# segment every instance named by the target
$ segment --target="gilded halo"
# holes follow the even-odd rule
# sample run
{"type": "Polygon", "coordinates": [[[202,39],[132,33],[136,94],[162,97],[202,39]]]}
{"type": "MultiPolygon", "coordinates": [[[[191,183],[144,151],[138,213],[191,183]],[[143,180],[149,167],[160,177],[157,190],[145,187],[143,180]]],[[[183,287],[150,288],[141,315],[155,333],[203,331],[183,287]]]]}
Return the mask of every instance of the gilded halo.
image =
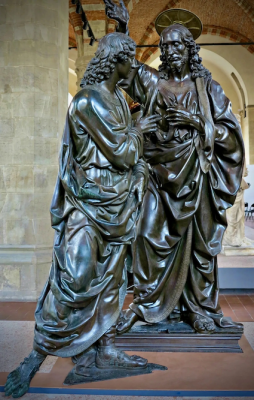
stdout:
{"type": "Polygon", "coordinates": [[[186,27],[190,31],[193,36],[194,40],[195,40],[201,35],[202,31],[202,23],[200,19],[193,13],[187,10],[183,9],[169,9],[164,11],[157,16],[155,23],[155,27],[158,34],[160,35],[163,30],[171,25],[176,24],[180,24],[186,27]]]}

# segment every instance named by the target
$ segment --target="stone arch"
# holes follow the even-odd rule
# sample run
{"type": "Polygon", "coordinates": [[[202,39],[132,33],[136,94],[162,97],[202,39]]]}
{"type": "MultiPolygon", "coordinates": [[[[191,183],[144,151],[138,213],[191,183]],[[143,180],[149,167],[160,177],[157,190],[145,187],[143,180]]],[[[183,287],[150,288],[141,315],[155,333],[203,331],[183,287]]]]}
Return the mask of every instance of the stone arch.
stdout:
{"type": "MultiPolygon", "coordinates": [[[[149,39],[155,34],[156,34],[155,24],[155,20],[148,25],[148,26],[144,34],[138,44],[141,45],[151,44],[149,39]]],[[[180,0],[170,0],[166,7],[165,7],[159,12],[162,12],[167,9],[176,7],[180,0]]],[[[137,58],[140,59],[141,59],[143,54],[148,52],[147,51],[147,50],[138,49],[137,52],[137,58]]]]}
{"type": "MultiPolygon", "coordinates": [[[[209,34],[226,38],[233,42],[248,42],[252,41],[249,38],[234,31],[223,27],[211,25],[205,25],[203,28],[202,36],[203,35],[209,34]]],[[[156,53],[158,49],[156,48],[147,48],[143,53],[141,58],[140,59],[141,62],[146,62],[150,57],[156,53]]],[[[248,45],[246,46],[242,46],[245,47],[250,53],[254,54],[254,45],[248,45]]],[[[157,39],[153,44],[154,46],[158,45],[159,41],[159,39],[157,39]]]]}
{"type": "MultiPolygon", "coordinates": [[[[148,59],[158,51],[158,48],[147,48],[143,53],[141,59],[140,57],[140,61],[145,63],[148,59]]],[[[159,44],[159,40],[160,39],[156,40],[153,44],[155,46],[159,44]]]]}
{"type": "Polygon", "coordinates": [[[247,2],[249,1],[243,0],[234,0],[234,1],[237,5],[243,9],[243,10],[254,23],[254,8],[247,2]]]}
{"type": "MultiPolygon", "coordinates": [[[[231,15],[225,18],[218,3],[218,0],[213,0],[210,4],[214,3],[214,7],[221,19],[218,25],[220,30],[225,32],[218,35],[223,36],[225,33],[225,37],[230,36],[230,40],[237,40],[241,41],[239,37],[244,38],[244,41],[253,41],[254,35],[254,24],[250,21],[254,20],[254,12],[252,8],[246,0],[226,0],[230,5],[231,1],[235,4],[234,9],[235,13],[238,7],[241,8],[241,21],[236,20],[234,16],[234,22],[231,15]],[[247,13],[251,20],[247,20],[247,23],[243,23],[243,19],[246,19],[243,13],[247,13]],[[224,20],[226,22],[226,26],[224,29],[224,20]],[[238,39],[234,39],[235,35],[238,39]],[[229,33],[230,29],[232,34],[229,33]],[[253,13],[253,20],[252,16],[253,13]]],[[[139,45],[154,44],[157,40],[157,34],[155,28],[155,19],[151,22],[150,22],[141,38],[138,42],[139,45]]],[[[201,1],[197,0],[192,3],[191,10],[199,15],[202,20],[206,20],[203,27],[208,27],[208,17],[205,11],[205,3],[201,9],[199,2],[201,1]],[[201,17],[203,13],[204,18],[201,17]],[[199,13],[196,11],[199,10],[199,13]]],[[[162,11],[169,8],[181,7],[184,8],[188,8],[188,0],[172,0],[162,11]]],[[[141,60],[150,53],[154,53],[152,49],[138,49],[137,53],[137,57],[141,60]]],[[[216,19],[213,15],[213,24],[216,24],[216,19]]],[[[213,29],[217,29],[217,26],[213,25],[213,29]]],[[[248,50],[252,52],[251,46],[248,50]]]]}
{"type": "Polygon", "coordinates": [[[76,6],[72,4],[71,0],[69,0],[69,45],[72,46],[76,47],[77,45],[77,36],[81,36],[83,35],[82,20],[80,15],[76,13],[76,6]]]}
{"type": "MultiPolygon", "coordinates": [[[[251,42],[252,40],[248,37],[244,35],[230,29],[218,26],[210,25],[205,25],[203,29],[202,35],[210,34],[226,38],[233,42],[251,42]]],[[[254,45],[246,45],[242,47],[245,47],[250,53],[254,53],[254,45]]]]}
{"type": "MultiPolygon", "coordinates": [[[[115,20],[110,24],[110,20],[106,21],[105,11],[105,7],[103,3],[99,4],[93,0],[80,0],[84,11],[96,38],[99,38],[105,35],[105,29],[107,33],[115,30],[115,20]],[[103,29],[98,25],[103,21],[103,29]],[[112,23],[113,25],[112,30],[110,30],[112,23]]],[[[90,40],[84,32],[83,29],[83,24],[82,20],[81,15],[76,13],[76,5],[72,4],[71,0],[69,0],[69,21],[70,25],[69,30],[69,43],[73,43],[76,38],[76,43],[80,41],[80,37],[83,37],[83,44],[89,44],[90,40]]]]}
{"type": "MultiPolygon", "coordinates": [[[[244,11],[253,22],[254,22],[254,9],[250,3],[249,5],[249,2],[245,0],[233,0],[238,6],[244,10],[244,11]]],[[[130,14],[135,8],[139,8],[138,7],[139,0],[135,0],[135,2],[132,1],[134,0],[126,0],[125,3],[127,8],[128,8],[130,14]]]]}

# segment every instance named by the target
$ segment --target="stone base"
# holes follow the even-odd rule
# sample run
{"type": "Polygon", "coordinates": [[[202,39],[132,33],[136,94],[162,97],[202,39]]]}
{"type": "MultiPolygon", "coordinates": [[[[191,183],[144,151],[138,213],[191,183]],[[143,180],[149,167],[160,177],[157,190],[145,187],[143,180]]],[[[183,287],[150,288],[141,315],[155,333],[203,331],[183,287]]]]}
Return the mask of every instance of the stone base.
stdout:
{"type": "Polygon", "coordinates": [[[163,352],[194,352],[241,353],[242,351],[238,343],[243,333],[243,329],[229,328],[222,328],[216,327],[216,330],[211,334],[199,334],[187,324],[182,322],[174,323],[164,322],[152,325],[145,324],[141,325],[136,325],[128,332],[120,336],[116,336],[116,346],[122,350],[129,351],[163,352]]]}
{"type": "Polygon", "coordinates": [[[90,368],[86,368],[81,372],[85,375],[76,374],[76,365],[67,376],[64,382],[65,385],[72,385],[85,383],[102,381],[141,375],[148,374],[152,373],[153,370],[167,370],[167,367],[158,364],[148,363],[146,368],[140,369],[135,368],[131,369],[124,369],[120,368],[112,369],[101,369],[94,367],[90,368]]]}
{"type": "Polygon", "coordinates": [[[254,245],[252,246],[242,246],[236,247],[223,245],[222,248],[221,254],[225,255],[226,256],[253,256],[254,254],[254,245]]]}

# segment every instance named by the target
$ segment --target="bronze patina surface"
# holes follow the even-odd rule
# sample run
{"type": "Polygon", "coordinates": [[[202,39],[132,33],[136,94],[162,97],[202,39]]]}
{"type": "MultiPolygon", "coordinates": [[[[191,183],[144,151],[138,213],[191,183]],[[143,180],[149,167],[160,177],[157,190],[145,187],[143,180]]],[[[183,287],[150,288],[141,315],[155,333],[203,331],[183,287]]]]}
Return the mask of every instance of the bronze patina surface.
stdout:
{"type": "Polygon", "coordinates": [[[122,371],[123,375],[134,368],[136,372],[147,369],[147,360],[137,356],[129,356],[115,347],[116,325],[126,293],[126,265],[130,244],[135,239],[144,191],[147,184],[148,170],[146,163],[142,158],[143,152],[143,134],[157,130],[158,116],[150,116],[138,121],[134,126],[128,106],[117,84],[122,79],[127,78],[132,68],[136,45],[129,37],[120,33],[112,33],[102,38],[94,58],[90,62],[81,84],[82,89],[74,98],[68,110],[61,148],[59,163],[59,172],[51,206],[51,214],[52,226],[55,230],[52,264],[49,276],[38,302],[35,314],[34,350],[8,377],[4,392],[7,396],[20,397],[29,389],[30,382],[47,355],[72,358],[79,372],[94,368],[101,371],[99,375],[101,380],[105,371],[117,372],[122,371]]]}
{"type": "MultiPolygon", "coordinates": [[[[117,7],[112,0],[105,0],[107,16],[118,20],[120,33],[106,35],[100,42],[95,56],[89,64],[81,84],[82,89],[74,98],[67,115],[60,156],[59,173],[51,207],[52,226],[55,230],[52,263],[49,278],[39,299],[35,315],[34,351],[7,378],[4,394],[19,398],[28,391],[30,382],[47,355],[71,357],[75,365],[75,375],[94,380],[106,379],[114,373],[126,377],[131,369],[134,374],[151,372],[146,360],[137,356],[130,356],[118,349],[115,344],[116,330],[121,334],[128,331],[139,320],[151,324],[154,332],[163,321],[175,319],[182,321],[193,331],[206,336],[219,330],[242,332],[242,325],[224,317],[219,302],[219,290],[217,256],[221,250],[222,237],[226,227],[226,209],[232,206],[240,186],[244,162],[244,150],[240,126],[232,112],[231,105],[220,85],[214,81],[199,56],[199,48],[178,11],[179,20],[172,19],[172,24],[162,31],[160,43],[162,63],[158,71],[135,60],[135,44],[127,35],[129,15],[122,0],[117,7]],[[134,279],[134,300],[127,310],[120,315],[126,291],[126,269],[131,259],[134,279]],[[135,101],[142,105],[142,118],[133,123],[127,103],[119,87],[123,88],[135,101]]],[[[134,334],[145,335],[144,328],[134,328],[134,334]]]]}
{"type": "MultiPolygon", "coordinates": [[[[131,97],[134,101],[142,105],[143,115],[147,116],[156,113],[161,116],[157,131],[144,136],[144,157],[150,169],[148,188],[144,197],[140,227],[137,238],[133,246],[134,301],[122,316],[117,328],[120,334],[126,332],[138,319],[150,323],[158,323],[169,317],[172,313],[191,325],[197,332],[204,333],[214,332],[216,325],[220,327],[234,327],[241,330],[242,326],[223,316],[219,301],[219,289],[217,255],[221,250],[222,238],[227,225],[225,210],[233,205],[241,182],[244,160],[244,147],[240,126],[232,111],[231,104],[220,85],[212,79],[211,73],[203,66],[198,47],[191,32],[182,23],[187,10],[176,10],[176,17],[167,20],[168,27],[162,31],[160,40],[161,64],[158,71],[140,62],[136,62],[136,68],[132,70],[127,80],[121,81],[121,86],[131,97]]],[[[121,9],[110,0],[105,0],[109,16],[117,20],[122,32],[128,23],[121,9]]]]}
{"type": "Polygon", "coordinates": [[[201,35],[202,31],[202,23],[198,16],[188,10],[182,9],[173,8],[168,10],[164,11],[157,16],[155,23],[155,27],[158,34],[161,35],[162,31],[169,26],[176,24],[180,24],[186,27],[190,31],[192,35],[194,40],[195,40],[201,35]]]}
{"type": "Polygon", "coordinates": [[[196,332],[189,324],[182,322],[171,323],[167,320],[159,323],[153,324],[134,325],[127,333],[117,336],[116,341],[116,346],[122,350],[128,351],[161,352],[186,352],[219,353],[243,353],[239,343],[243,333],[243,328],[230,327],[224,328],[216,326],[214,332],[201,334],[196,332]]]}

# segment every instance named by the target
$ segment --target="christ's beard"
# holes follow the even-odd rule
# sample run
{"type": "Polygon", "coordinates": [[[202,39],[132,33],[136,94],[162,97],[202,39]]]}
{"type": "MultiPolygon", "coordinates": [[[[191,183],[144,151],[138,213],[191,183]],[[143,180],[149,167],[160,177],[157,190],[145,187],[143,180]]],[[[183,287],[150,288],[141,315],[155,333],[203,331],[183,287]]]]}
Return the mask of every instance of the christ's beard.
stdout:
{"type": "Polygon", "coordinates": [[[171,61],[173,60],[168,59],[168,64],[170,68],[173,73],[176,72],[180,73],[185,65],[186,65],[189,59],[188,51],[186,51],[180,60],[176,61],[171,61]]]}

